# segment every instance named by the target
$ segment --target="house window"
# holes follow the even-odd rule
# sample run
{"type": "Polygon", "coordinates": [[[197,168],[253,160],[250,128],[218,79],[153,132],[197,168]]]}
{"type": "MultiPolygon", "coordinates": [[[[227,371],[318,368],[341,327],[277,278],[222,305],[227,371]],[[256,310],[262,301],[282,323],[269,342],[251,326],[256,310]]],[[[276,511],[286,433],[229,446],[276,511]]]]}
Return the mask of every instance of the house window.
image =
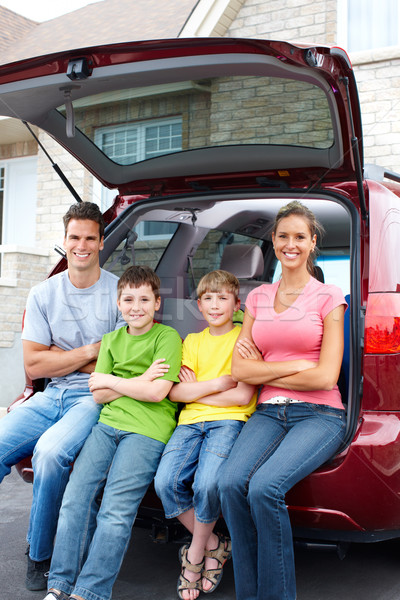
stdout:
{"type": "Polygon", "coordinates": [[[399,35],[400,13],[399,6],[400,0],[356,0],[338,0],[338,24],[339,44],[343,46],[347,51],[352,52],[397,45],[400,43],[399,35]]]}
{"type": "Polygon", "coordinates": [[[2,244],[3,219],[4,201],[4,187],[5,171],[4,167],[0,167],[0,244],[2,244]]]}
{"type": "Polygon", "coordinates": [[[173,152],[181,151],[182,147],[182,121],[180,117],[176,119],[167,119],[137,123],[125,124],[120,126],[103,128],[97,130],[95,134],[95,142],[108,157],[119,164],[126,165],[133,164],[137,162],[173,152]]]}
{"type": "Polygon", "coordinates": [[[4,160],[0,164],[0,244],[14,244],[34,247],[36,243],[36,201],[37,179],[37,157],[27,157],[4,160]]]}
{"type": "MultiPolygon", "coordinates": [[[[0,164],[0,245],[6,245],[35,246],[36,230],[36,203],[37,175],[37,157],[32,157],[3,160],[0,164]]],[[[5,266],[0,263],[0,277],[1,269],[5,266]]]]}
{"type": "MultiPolygon", "coordinates": [[[[182,151],[182,118],[152,120],[138,123],[131,123],[118,126],[99,128],[95,133],[95,143],[107,156],[115,162],[122,165],[128,165],[162,155],[182,151]]],[[[103,187],[99,184],[94,185],[94,201],[100,204],[103,211],[110,207],[117,192],[103,187]]]]}
{"type": "MultiPolygon", "coordinates": [[[[0,245],[2,244],[2,240],[3,234],[2,235],[3,227],[3,221],[4,199],[4,187],[5,169],[2,167],[0,167],[0,245]]],[[[1,276],[2,262],[2,255],[0,252],[0,274],[1,276]]]]}

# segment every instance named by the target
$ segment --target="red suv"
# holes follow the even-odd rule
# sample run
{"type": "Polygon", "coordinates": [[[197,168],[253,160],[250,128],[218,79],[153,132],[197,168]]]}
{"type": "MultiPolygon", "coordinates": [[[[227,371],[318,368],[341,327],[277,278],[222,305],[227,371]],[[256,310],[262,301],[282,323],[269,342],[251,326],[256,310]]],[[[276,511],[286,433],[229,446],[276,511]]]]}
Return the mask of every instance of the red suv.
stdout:
{"type": "MultiPolygon", "coordinates": [[[[400,263],[399,187],[394,183],[367,179],[363,161],[361,118],[354,73],[346,53],[339,48],[298,46],[280,41],[225,39],[187,39],[137,42],[65,52],[0,67],[0,113],[5,116],[15,116],[47,132],[88,168],[104,198],[118,194],[105,214],[108,225],[101,261],[105,268],[120,274],[130,263],[145,263],[155,268],[162,281],[163,304],[158,319],[176,327],[182,336],[204,326],[193,299],[197,282],[205,272],[221,266],[236,273],[241,282],[243,300],[250,288],[280,276],[270,238],[270,224],[279,207],[297,198],[311,208],[326,230],[318,244],[320,273],[326,282],[339,284],[349,299],[345,328],[345,353],[340,387],[347,412],[347,433],[344,445],[333,459],[301,482],[286,496],[295,532],[303,537],[351,541],[371,541],[400,536],[400,452],[399,435],[400,263]]],[[[65,269],[65,259],[55,269],[65,269]]]]}

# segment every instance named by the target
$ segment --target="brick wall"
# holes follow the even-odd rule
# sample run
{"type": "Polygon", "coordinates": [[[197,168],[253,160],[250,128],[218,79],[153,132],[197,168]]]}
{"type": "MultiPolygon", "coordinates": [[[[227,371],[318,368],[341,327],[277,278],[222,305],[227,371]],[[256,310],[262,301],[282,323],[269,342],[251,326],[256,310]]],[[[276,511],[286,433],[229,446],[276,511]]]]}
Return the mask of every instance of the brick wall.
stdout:
{"type": "Polygon", "coordinates": [[[355,70],[360,99],[362,114],[364,145],[364,156],[365,162],[379,165],[400,173],[400,48],[394,48],[354,54],[351,58],[355,70]]]}
{"type": "Polygon", "coordinates": [[[215,144],[247,143],[304,145],[320,148],[328,148],[332,145],[333,135],[328,104],[324,93],[317,87],[304,82],[296,82],[278,78],[256,77],[217,78],[213,83],[211,101],[211,141],[215,144]]]}
{"type": "MultiPolygon", "coordinates": [[[[356,53],[350,56],[354,69],[359,90],[363,127],[364,162],[377,164],[400,173],[400,47],[356,53]]],[[[239,11],[236,19],[227,31],[226,36],[273,39],[305,43],[335,44],[337,39],[337,0],[246,0],[239,11]]]]}
{"type": "MultiPolygon", "coordinates": [[[[69,206],[77,201],[61,181],[44,152],[40,148],[38,158],[37,220],[36,229],[37,246],[50,252],[49,268],[58,261],[59,256],[53,252],[54,244],[62,245],[64,233],[62,219],[69,206]]],[[[82,165],[56,142],[44,132],[40,132],[39,138],[53,160],[60,168],[83,200],[93,201],[93,178],[82,165]]]]}
{"type": "Polygon", "coordinates": [[[32,286],[45,278],[48,270],[48,256],[47,252],[34,251],[17,247],[8,247],[2,246],[2,276],[0,280],[0,348],[9,348],[13,346],[16,334],[21,332],[22,319],[28,293],[32,286]]]}
{"type": "Polygon", "coordinates": [[[32,156],[36,155],[37,151],[37,145],[36,141],[22,141],[16,143],[10,144],[6,144],[0,145],[0,159],[6,159],[17,158],[27,156],[32,156]]]}
{"type": "MultiPolygon", "coordinates": [[[[22,317],[28,293],[32,286],[45,279],[49,271],[58,261],[60,257],[54,250],[55,243],[62,245],[63,237],[62,217],[70,205],[75,202],[71,194],[60,180],[43,151],[39,149],[38,158],[37,217],[36,230],[36,249],[7,246],[1,246],[0,310],[0,348],[12,348],[17,335],[21,330],[22,317]]],[[[59,165],[84,199],[91,200],[92,186],[92,178],[82,166],[51,138],[41,131],[39,136],[53,160],[59,165]]],[[[25,142],[6,146],[0,146],[0,157],[7,158],[30,155],[38,152],[36,143],[25,142]]]]}
{"type": "Polygon", "coordinates": [[[238,13],[237,17],[228,30],[226,37],[243,37],[260,38],[304,42],[335,43],[337,27],[336,20],[337,0],[246,0],[244,4],[238,13]]]}
{"type": "Polygon", "coordinates": [[[207,145],[209,128],[209,95],[207,91],[207,85],[203,85],[204,93],[200,84],[197,88],[190,92],[173,93],[166,95],[119,101],[115,98],[109,105],[103,104],[99,107],[92,107],[76,110],[75,117],[76,126],[84,132],[93,141],[97,129],[108,126],[116,126],[127,123],[143,122],[149,120],[179,116],[182,117],[182,145],[184,149],[200,147],[207,145]]]}

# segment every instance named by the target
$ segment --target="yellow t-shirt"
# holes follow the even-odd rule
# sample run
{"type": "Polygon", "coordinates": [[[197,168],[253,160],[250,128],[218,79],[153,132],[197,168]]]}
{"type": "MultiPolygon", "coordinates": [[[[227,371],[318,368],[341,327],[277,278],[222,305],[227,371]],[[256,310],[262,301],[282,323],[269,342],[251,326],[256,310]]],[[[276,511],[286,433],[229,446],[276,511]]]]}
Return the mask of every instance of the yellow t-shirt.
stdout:
{"type": "MultiPolygon", "coordinates": [[[[193,370],[198,381],[210,380],[231,373],[231,364],[233,349],[237,338],[240,332],[240,326],[235,326],[231,331],[223,335],[217,336],[210,335],[209,327],[199,333],[189,334],[184,340],[182,352],[182,364],[193,370]]],[[[196,402],[185,404],[180,414],[178,424],[189,424],[201,422],[228,419],[246,421],[255,410],[257,397],[255,393],[249,404],[245,406],[234,406],[224,407],[210,406],[196,402]]]]}

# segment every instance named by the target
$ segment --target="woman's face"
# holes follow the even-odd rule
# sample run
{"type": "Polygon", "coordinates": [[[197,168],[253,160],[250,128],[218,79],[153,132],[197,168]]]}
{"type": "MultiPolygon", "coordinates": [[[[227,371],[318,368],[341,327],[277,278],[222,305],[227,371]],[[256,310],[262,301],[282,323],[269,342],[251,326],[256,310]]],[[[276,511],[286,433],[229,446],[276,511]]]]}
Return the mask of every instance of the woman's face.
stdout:
{"type": "Polygon", "coordinates": [[[312,236],[310,230],[308,222],[303,216],[293,214],[281,219],[278,224],[275,233],[272,234],[272,239],[274,246],[276,256],[283,266],[293,269],[302,267],[307,265],[307,260],[310,254],[314,250],[316,243],[316,235],[312,236]]]}

